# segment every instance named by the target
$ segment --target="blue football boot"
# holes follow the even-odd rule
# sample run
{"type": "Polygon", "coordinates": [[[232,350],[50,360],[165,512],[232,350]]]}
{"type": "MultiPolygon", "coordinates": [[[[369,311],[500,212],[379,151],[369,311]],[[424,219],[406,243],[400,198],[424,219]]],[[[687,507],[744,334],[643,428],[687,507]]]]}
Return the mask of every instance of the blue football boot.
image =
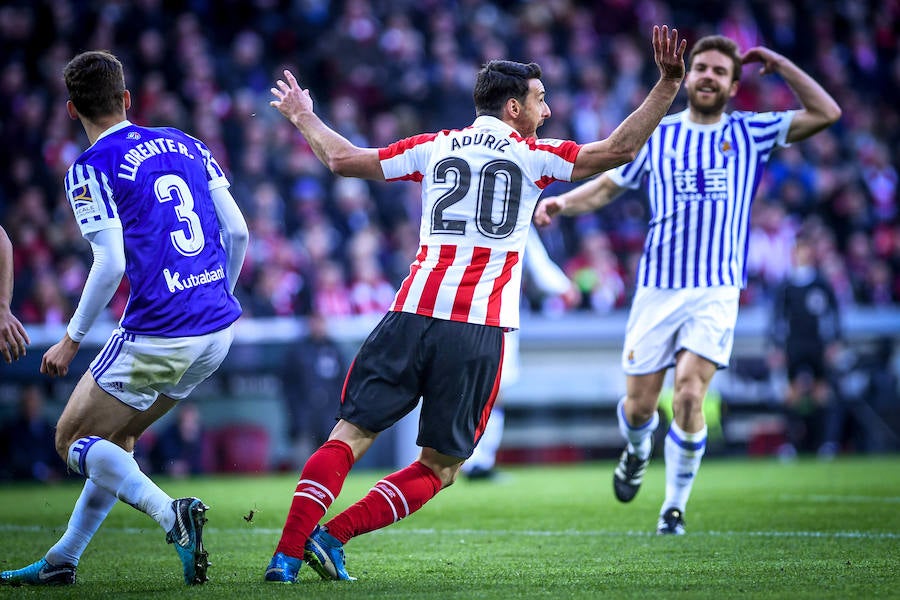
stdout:
{"type": "Polygon", "coordinates": [[[322,579],[329,580],[342,580],[355,581],[356,577],[352,577],[346,572],[343,544],[327,532],[324,527],[317,525],[308,539],[305,545],[304,560],[311,568],[317,572],[322,579]]]}

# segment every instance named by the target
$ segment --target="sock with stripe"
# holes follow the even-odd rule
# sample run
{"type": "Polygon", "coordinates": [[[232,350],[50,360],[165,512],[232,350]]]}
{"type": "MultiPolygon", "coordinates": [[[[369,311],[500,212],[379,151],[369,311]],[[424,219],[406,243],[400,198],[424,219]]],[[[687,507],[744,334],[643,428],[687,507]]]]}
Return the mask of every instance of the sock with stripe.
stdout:
{"type": "Polygon", "coordinates": [[[407,467],[390,475],[376,483],[366,496],[326,523],[328,533],[343,543],[355,536],[385,527],[411,514],[420,508],[440,491],[442,484],[440,479],[431,469],[420,462],[416,461],[407,467]]]}
{"type": "Polygon", "coordinates": [[[665,441],[666,496],[660,513],[670,508],[678,508],[683,514],[703,456],[705,452],[707,437],[707,429],[705,425],[701,430],[695,433],[685,433],[673,420],[665,441]]]}
{"type": "Polygon", "coordinates": [[[339,440],[329,440],[311,455],[304,466],[275,553],[281,552],[291,557],[298,558],[303,557],[305,543],[309,535],[339,494],[346,478],[354,462],[353,452],[349,445],[339,440]]]}
{"type": "Polygon", "coordinates": [[[47,553],[45,558],[52,565],[77,565],[84,550],[110,511],[117,501],[116,496],[87,479],[70,517],[66,530],[59,540],[47,553]]]}
{"type": "Polygon", "coordinates": [[[619,429],[621,433],[628,443],[628,450],[643,460],[648,458],[652,450],[652,437],[659,424],[659,417],[658,413],[654,413],[653,417],[648,421],[644,423],[636,425],[630,424],[625,415],[624,404],[625,406],[625,396],[619,400],[616,411],[619,429]]]}
{"type": "Polygon", "coordinates": [[[144,474],[131,454],[112,442],[96,436],[90,436],[78,440],[71,445],[68,452],[68,463],[69,468],[87,477],[99,487],[148,515],[159,523],[166,533],[174,526],[175,514],[172,508],[173,499],[164,492],[144,474]]]}

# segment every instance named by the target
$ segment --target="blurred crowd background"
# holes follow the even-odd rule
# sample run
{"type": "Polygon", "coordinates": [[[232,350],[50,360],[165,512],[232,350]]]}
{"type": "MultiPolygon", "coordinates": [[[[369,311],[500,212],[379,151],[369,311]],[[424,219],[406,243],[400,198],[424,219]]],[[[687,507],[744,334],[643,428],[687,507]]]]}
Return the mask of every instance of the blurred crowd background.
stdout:
{"type": "MultiPolygon", "coordinates": [[[[237,291],[247,316],[379,314],[386,309],[416,250],[420,203],[415,183],[380,184],[332,177],[292,126],[269,103],[272,84],[289,67],[312,92],[319,113],[345,136],[361,146],[383,146],[409,134],[467,126],[474,118],[471,94],[476,69],[493,57],[540,63],[552,115],[538,135],[586,142],[607,136],[639,102],[657,77],[649,37],[653,23],[674,25],[689,42],[716,32],[735,38],[743,50],[762,44],[788,56],[823,84],[844,109],[842,121],[813,139],[775,153],[754,205],[745,305],[763,305],[790,267],[790,249],[799,231],[814,238],[818,260],[843,305],[890,306],[900,301],[900,220],[897,203],[900,133],[900,1],[777,0],[725,2],[635,0],[577,1],[385,0],[136,0],[132,1],[6,0],[0,10],[0,219],[15,244],[15,312],[26,324],[66,323],[74,309],[92,260],[89,244],[82,240],[61,186],[66,169],[88,144],[79,123],[66,117],[62,67],[76,52],[109,48],[123,60],[134,104],[128,118],[144,126],[176,126],[206,141],[227,174],[251,229],[251,242],[237,291]]],[[[541,233],[550,254],[584,292],[579,307],[525,293],[528,311],[612,311],[627,307],[648,217],[644,198],[635,191],[595,214],[561,220],[541,233]]],[[[749,67],[732,109],[781,110],[799,106],[788,88],[776,77],[760,77],[749,67]]],[[[117,320],[128,296],[124,281],[107,315],[117,320]]],[[[566,189],[557,182],[547,194],[566,189]]]]}

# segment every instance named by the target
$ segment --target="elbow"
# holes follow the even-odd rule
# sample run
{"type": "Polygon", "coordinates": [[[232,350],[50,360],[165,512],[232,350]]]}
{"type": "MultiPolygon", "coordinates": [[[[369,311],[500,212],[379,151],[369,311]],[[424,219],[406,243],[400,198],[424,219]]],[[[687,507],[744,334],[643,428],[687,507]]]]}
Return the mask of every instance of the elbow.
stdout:
{"type": "Polygon", "coordinates": [[[241,220],[241,222],[230,235],[231,239],[234,245],[238,248],[246,248],[249,243],[249,230],[245,221],[241,220]]]}
{"type": "Polygon", "coordinates": [[[835,102],[831,108],[827,111],[825,116],[828,121],[828,125],[833,125],[840,119],[842,115],[842,111],[840,107],[835,102]]]}
{"type": "Polygon", "coordinates": [[[341,152],[328,157],[325,164],[329,170],[336,175],[344,177],[351,177],[355,175],[353,169],[355,154],[350,152],[341,152]]]}

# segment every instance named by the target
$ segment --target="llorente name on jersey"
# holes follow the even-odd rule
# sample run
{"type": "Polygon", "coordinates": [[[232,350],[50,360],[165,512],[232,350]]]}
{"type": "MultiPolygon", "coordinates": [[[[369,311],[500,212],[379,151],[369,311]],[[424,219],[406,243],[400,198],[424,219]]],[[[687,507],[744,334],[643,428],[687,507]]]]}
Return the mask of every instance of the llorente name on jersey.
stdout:
{"type": "Polygon", "coordinates": [[[170,293],[173,293],[201,285],[205,285],[225,278],[224,266],[221,266],[217,269],[212,271],[206,270],[200,274],[192,274],[188,275],[183,278],[179,272],[172,273],[168,268],[163,269],[163,273],[170,293]]]}
{"type": "Polygon", "coordinates": [[[117,175],[117,177],[135,181],[137,174],[139,168],[144,161],[150,157],[169,152],[175,153],[179,153],[193,160],[194,156],[189,152],[188,147],[184,144],[168,138],[155,138],[157,139],[147,140],[136,145],[125,153],[123,157],[124,161],[129,164],[119,164],[120,170],[117,175]]]}

